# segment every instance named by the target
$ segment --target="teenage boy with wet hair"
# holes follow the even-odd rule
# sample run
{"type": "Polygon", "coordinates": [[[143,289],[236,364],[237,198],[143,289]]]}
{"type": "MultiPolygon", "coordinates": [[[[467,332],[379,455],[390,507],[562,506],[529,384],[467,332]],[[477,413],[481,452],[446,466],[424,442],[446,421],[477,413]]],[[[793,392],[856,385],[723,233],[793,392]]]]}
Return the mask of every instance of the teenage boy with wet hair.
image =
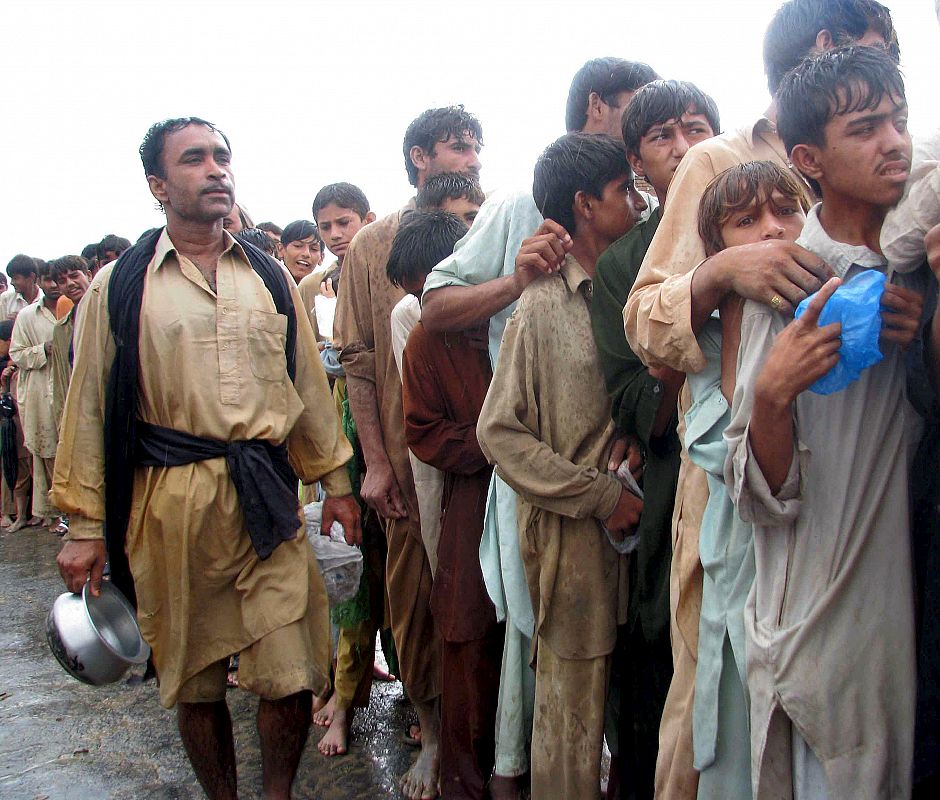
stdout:
{"type": "Polygon", "coordinates": [[[324,243],[316,224],[307,220],[297,220],[288,224],[281,235],[283,263],[297,284],[321,264],[323,257],[324,243]]]}
{"type": "Polygon", "coordinates": [[[837,363],[841,325],[817,326],[820,309],[838,285],[870,270],[893,273],[880,250],[880,230],[887,211],[900,200],[909,171],[911,151],[904,86],[895,62],[878,48],[849,47],[806,61],[782,79],[777,96],[779,130],[795,168],[822,188],[823,202],[811,210],[798,243],[830,264],[837,277],[826,284],[801,318],[791,322],[767,305],[749,300],[744,307],[737,381],[729,428],[725,479],[742,519],[753,522],[756,578],[745,609],[754,793],[756,797],[907,797],[910,793],[914,719],[915,675],[913,587],[909,537],[909,467],[921,424],[906,396],[904,351],[921,329],[923,275],[894,273],[881,300],[883,358],[842,391],[823,396],[806,390],[837,363]]]}
{"type": "MultiPolygon", "coordinates": [[[[400,380],[392,348],[391,311],[405,293],[389,281],[385,271],[391,246],[403,217],[414,210],[413,198],[400,210],[358,231],[346,252],[334,326],[334,342],[346,374],[350,406],[367,466],[361,497],[386,521],[388,546],[386,576],[391,624],[406,693],[414,703],[421,729],[421,754],[401,782],[405,796],[418,800],[436,792],[439,775],[439,642],[430,612],[431,571],[423,544],[417,498],[405,439],[400,380]]],[[[409,125],[402,144],[409,180],[419,191],[431,177],[442,172],[479,173],[482,130],[479,121],[460,106],[426,110],[409,125]]]]}
{"type": "MultiPolygon", "coordinates": [[[[569,133],[548,147],[537,162],[532,193],[543,215],[570,231],[572,246],[558,272],[535,280],[526,288],[506,328],[497,369],[477,427],[482,450],[518,496],[519,539],[536,625],[531,655],[535,670],[535,707],[532,737],[532,796],[582,798],[597,796],[609,667],[618,629],[626,617],[627,559],[614,547],[637,523],[644,504],[607,471],[615,428],[589,321],[597,257],[631,227],[633,220],[628,200],[635,179],[619,143],[611,137],[569,133]]],[[[542,239],[537,235],[524,241],[517,258],[517,269],[541,257],[542,239]]]]}
{"type": "Polygon", "coordinates": [[[630,563],[630,610],[627,628],[621,632],[614,672],[620,691],[617,757],[623,797],[653,798],[660,721],[673,667],[669,631],[669,577],[671,557],[671,526],[681,447],[676,430],[676,399],[685,375],[668,369],[650,371],[629,347],[623,331],[622,310],[641,264],[660,221],[669,183],[689,147],[720,132],[718,111],[713,99],[689,82],[655,80],[639,90],[624,113],[621,126],[627,158],[636,174],[644,176],[656,193],[660,205],[598,258],[591,315],[593,331],[617,429],[638,440],[644,457],[644,508],[639,527],[639,546],[630,563]]]}
{"type": "MultiPolygon", "coordinates": [[[[768,304],[775,299],[783,311],[791,311],[806,294],[819,288],[832,272],[818,257],[791,242],[765,242],[726,249],[708,258],[696,226],[699,201],[707,183],[730,166],[755,160],[771,160],[788,169],[787,153],[776,131],[776,108],[773,102],[752,125],[717,136],[693,149],[678,170],[671,188],[669,205],[648,251],[624,311],[625,330],[632,349],[649,365],[665,365],[687,373],[704,369],[705,359],[695,337],[722,299],[731,292],[768,304]]],[[[675,672],[664,712],[657,772],[657,793],[675,800],[694,800],[699,776],[693,767],[691,725],[703,571],[698,556],[698,529],[707,499],[707,481],[703,471],[684,460],[677,486],[671,585],[671,623],[675,672]]],[[[764,40],[764,65],[772,94],[781,75],[798,64],[802,58],[834,47],[836,38],[888,44],[896,40],[888,10],[872,0],[790,0],[782,5],[769,25],[764,40]],[[796,42],[803,43],[803,51],[793,49],[796,42]]],[[[687,393],[680,394],[680,412],[688,410],[687,393]]]]}

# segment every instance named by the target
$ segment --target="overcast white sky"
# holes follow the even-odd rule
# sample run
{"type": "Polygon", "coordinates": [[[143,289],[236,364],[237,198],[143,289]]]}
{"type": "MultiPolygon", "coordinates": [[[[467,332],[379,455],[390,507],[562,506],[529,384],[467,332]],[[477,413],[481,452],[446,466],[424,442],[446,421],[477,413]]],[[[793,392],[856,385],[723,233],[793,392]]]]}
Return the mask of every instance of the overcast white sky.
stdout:
{"type": "MultiPolygon", "coordinates": [[[[362,187],[379,216],[400,206],[411,194],[404,170],[400,141],[408,123],[425,108],[461,102],[481,119],[484,128],[483,187],[529,184],[537,153],[563,132],[564,105],[572,74],[590,57],[613,55],[649,62],[662,76],[694,81],[717,100],[725,129],[745,124],[769,104],[761,60],[761,36],[780,0],[617,0],[426,2],[187,0],[4,0],[0,28],[0,267],[19,251],[48,259],[72,252],[112,231],[134,241],[143,230],[163,222],[148,191],[136,149],[150,123],[166,117],[198,115],[218,124],[232,140],[237,197],[257,221],[309,218],[311,202],[319,186],[344,179],[362,187]]],[[[940,128],[937,82],[940,36],[933,0],[889,1],[900,38],[914,134],[940,128]]]]}

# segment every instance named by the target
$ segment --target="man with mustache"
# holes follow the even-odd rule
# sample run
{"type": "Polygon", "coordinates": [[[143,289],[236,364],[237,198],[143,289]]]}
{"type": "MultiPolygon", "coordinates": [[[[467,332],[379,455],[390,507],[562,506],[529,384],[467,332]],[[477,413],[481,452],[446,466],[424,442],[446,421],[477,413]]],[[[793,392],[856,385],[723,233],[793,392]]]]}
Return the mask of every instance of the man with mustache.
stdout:
{"type": "Polygon", "coordinates": [[[63,415],[53,497],[71,517],[71,533],[57,560],[68,589],[79,592],[88,577],[95,594],[108,556],[114,583],[136,596],[141,631],[152,648],[163,706],[176,706],[182,741],[202,787],[212,800],[237,798],[234,741],[225,696],[228,657],[240,652],[239,685],[260,695],[258,714],[264,798],[288,798],[310,724],[311,692],[324,692],[329,680],[329,635],[326,591],[298,519],[297,481],[320,482],[329,496],[323,507],[324,530],[340,520],[351,544],[359,541],[359,514],[344,466],[352,452],[333,415],[321,413],[332,402],[312,330],[295,285],[282,266],[253,246],[237,242],[222,226],[235,201],[228,138],[204,119],[182,118],[155,124],[139,148],[150,190],[167,214],[167,227],[147,234],[115,263],[102,269],[83,298],[76,333],[76,361],[63,415]]]}

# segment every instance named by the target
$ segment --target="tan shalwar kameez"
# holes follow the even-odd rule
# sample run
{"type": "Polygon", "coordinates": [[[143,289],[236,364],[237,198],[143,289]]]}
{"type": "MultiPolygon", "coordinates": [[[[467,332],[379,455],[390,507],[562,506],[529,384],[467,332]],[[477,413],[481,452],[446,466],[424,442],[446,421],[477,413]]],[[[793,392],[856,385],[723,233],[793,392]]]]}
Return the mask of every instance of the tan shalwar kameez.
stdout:
{"type": "Polygon", "coordinates": [[[53,414],[57,430],[60,424],[72,371],[72,365],[70,361],[70,349],[75,350],[72,346],[76,307],[72,306],[63,318],[56,321],[52,337],[52,351],[50,355],[50,361],[52,373],[52,396],[53,414]]]}
{"type": "Polygon", "coordinates": [[[536,680],[532,749],[532,795],[535,800],[596,797],[599,790],[604,711],[610,660],[618,626],[627,620],[627,558],[616,553],[601,524],[614,511],[622,485],[605,471],[614,426],[590,322],[591,279],[569,254],[558,275],[542,277],[526,288],[505,330],[499,360],[477,427],[481,448],[504,480],[517,492],[520,545],[536,621],[533,652],[536,680]]]}
{"type": "MultiPolygon", "coordinates": [[[[662,218],[624,310],[625,331],[631,347],[647,365],[665,364],[684,372],[700,372],[707,363],[691,326],[691,284],[695,267],[707,257],[697,227],[699,201],[710,180],[731,166],[755,160],[769,160],[788,168],[787,154],[772,122],[762,117],[754,125],[701,142],[685,155],[670,185],[662,218]]],[[[697,795],[698,775],[693,766],[692,735],[692,713],[703,574],[698,552],[699,527],[708,497],[706,473],[691,462],[683,448],[673,520],[673,555],[670,592],[674,672],[663,714],[656,779],[656,796],[669,800],[692,800],[697,795]]],[[[692,403],[686,386],[679,397],[680,421],[692,403]]]]}
{"type": "MultiPolygon", "coordinates": [[[[138,597],[138,616],[143,634],[152,647],[164,706],[173,706],[184,683],[215,663],[299,624],[305,646],[283,653],[276,672],[256,681],[241,680],[250,690],[272,699],[307,688],[322,694],[329,682],[329,640],[326,593],[302,527],[296,539],[281,543],[267,560],[259,560],[248,538],[236,492],[223,457],[175,467],[137,467],[126,547],[138,597]]],[[[332,413],[329,389],[306,313],[287,273],[297,317],[296,377],[293,385],[287,376],[284,352],[286,317],[277,313],[271,295],[235,240],[225,232],[226,249],[218,263],[215,292],[192,262],[178,254],[165,230],[147,270],[140,320],[139,417],[146,422],[221,441],[256,439],[287,443],[291,465],[304,483],[321,480],[330,495],[349,494],[350,487],[344,466],[352,452],[332,413]]],[[[70,539],[101,538],[104,513],[103,417],[106,385],[114,351],[107,306],[110,266],[100,270],[83,300],[76,333],[76,356],[71,387],[65,406],[52,496],[71,517],[70,539]]]]}
{"type": "MultiPolygon", "coordinates": [[[[806,390],[797,397],[793,410],[794,451],[788,476],[779,491],[772,493],[750,446],[749,435],[755,383],[774,341],[788,321],[768,307],[748,300],[744,308],[737,379],[730,423],[725,433],[728,449],[724,478],[742,519],[754,523],[756,576],[745,606],[746,651],[751,723],[752,776],[755,800],[790,798],[795,769],[792,763],[790,722],[824,767],[830,799],[909,798],[913,749],[915,682],[914,620],[909,505],[909,472],[923,424],[907,399],[904,355],[895,344],[883,345],[884,357],[844,390],[824,396],[806,390]]],[[[811,211],[798,243],[823,258],[844,281],[868,268],[886,271],[885,259],[864,247],[843,245],[830,239],[818,222],[817,207],[811,211]]],[[[894,282],[915,290],[923,287],[918,275],[895,275],[894,282]]]]}
{"type": "Polygon", "coordinates": [[[26,447],[33,457],[33,491],[32,506],[34,515],[48,518],[58,513],[51,505],[48,497],[57,445],[57,427],[53,409],[53,370],[45,349],[47,343],[51,343],[56,322],[55,314],[45,307],[41,297],[38,302],[30,304],[18,313],[11,337],[10,357],[19,368],[19,379],[17,391],[17,401],[26,447]]]}
{"type": "Polygon", "coordinates": [[[432,576],[421,534],[419,510],[404,432],[401,379],[393,355],[390,318],[392,310],[404,295],[403,290],[392,285],[386,274],[386,266],[393,241],[403,217],[415,207],[411,200],[404,208],[362,228],[352,240],[345,256],[334,324],[334,342],[347,377],[374,384],[379,413],[383,442],[407,511],[407,518],[386,521],[388,544],[386,578],[391,624],[405,689],[413,702],[428,702],[440,695],[439,642],[429,606],[432,576]]]}

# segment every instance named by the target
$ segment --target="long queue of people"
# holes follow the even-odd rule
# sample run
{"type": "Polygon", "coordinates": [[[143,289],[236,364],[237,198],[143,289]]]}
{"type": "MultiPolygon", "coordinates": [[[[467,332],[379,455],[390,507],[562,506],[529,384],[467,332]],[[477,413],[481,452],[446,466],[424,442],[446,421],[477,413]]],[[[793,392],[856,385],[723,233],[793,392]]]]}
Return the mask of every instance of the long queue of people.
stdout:
{"type": "Polygon", "coordinates": [[[90,252],[47,262],[17,255],[6,269],[15,287],[0,298],[0,340],[8,343],[16,402],[21,441],[3,435],[4,506],[14,530],[45,516],[66,536],[57,561],[68,589],[98,588],[104,572],[135,601],[165,707],[175,707],[183,745],[207,797],[237,797],[237,768],[225,693],[235,655],[238,685],[257,694],[265,798],[288,798],[312,722],[326,728],[317,750],[332,759],[349,751],[354,714],[370,703],[377,635],[415,710],[417,724],[403,733],[420,751],[399,785],[405,798],[597,798],[605,741],[610,753],[606,798],[932,798],[940,785],[940,629],[937,624],[940,320],[935,312],[940,261],[940,136],[911,142],[898,42],[888,9],[874,0],[787,0],[770,21],[763,44],[771,105],[740,130],[722,132],[716,101],[689,80],[663,79],[650,65],[612,57],[591,59],[573,77],[561,136],[538,157],[530,187],[480,190],[483,124],[461,105],[428,109],[404,132],[403,161],[416,196],[379,219],[359,186],[334,182],[314,194],[311,220],[255,225],[234,194],[231,141],[214,124],[193,116],[156,123],[139,148],[146,179],[168,222],[131,245],[110,236],[90,252]],[[331,608],[296,509],[320,498],[324,533],[337,521],[364,556],[356,596],[331,608]]]}

